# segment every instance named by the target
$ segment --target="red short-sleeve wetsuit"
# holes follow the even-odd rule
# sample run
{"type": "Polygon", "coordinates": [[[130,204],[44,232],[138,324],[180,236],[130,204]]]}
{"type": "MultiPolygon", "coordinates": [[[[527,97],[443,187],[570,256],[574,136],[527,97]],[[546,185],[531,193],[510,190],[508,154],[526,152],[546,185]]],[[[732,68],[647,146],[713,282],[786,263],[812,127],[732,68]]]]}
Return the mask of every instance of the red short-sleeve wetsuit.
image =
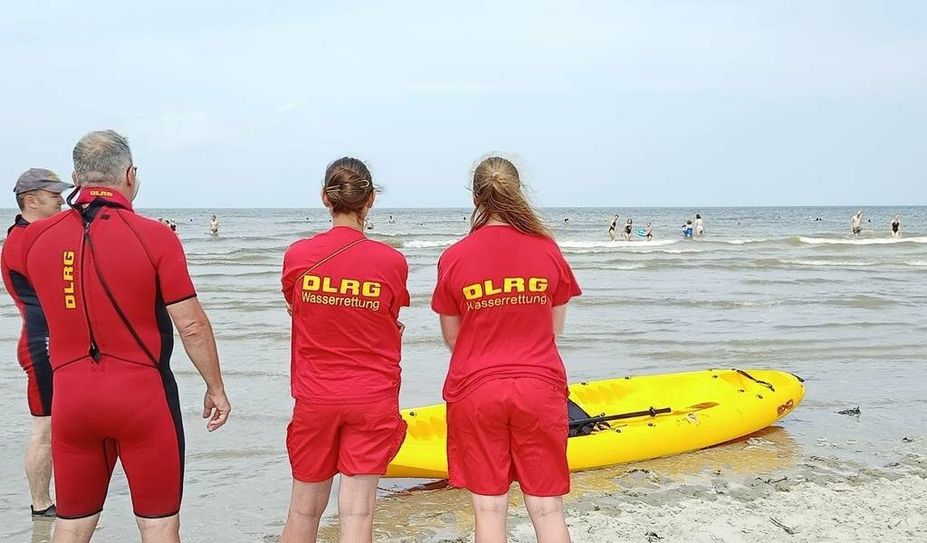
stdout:
{"type": "Polygon", "coordinates": [[[134,214],[130,203],[121,194],[105,187],[84,187],[76,201],[79,208],[33,224],[25,232],[19,261],[11,264],[33,286],[47,319],[49,330],[49,355],[54,374],[52,441],[58,516],[62,518],[81,518],[101,512],[116,457],[120,459],[129,483],[135,515],[154,519],[178,513],[182,494],[184,438],[176,384],[169,365],[173,344],[173,328],[166,307],[195,296],[181,244],[174,233],[160,223],[134,214]]]}
{"type": "Polygon", "coordinates": [[[21,253],[24,234],[30,223],[19,214],[8,231],[0,258],[4,286],[20,313],[23,324],[17,348],[17,356],[19,363],[27,376],[27,399],[30,412],[33,416],[43,417],[51,415],[52,397],[52,371],[49,361],[47,345],[48,339],[48,329],[43,311],[33,288],[21,271],[10,268],[8,261],[20,260],[13,256],[21,253]]]}
{"type": "Polygon", "coordinates": [[[482,495],[506,494],[513,480],[518,480],[524,492],[536,496],[558,496],[569,492],[569,473],[566,460],[568,425],[565,369],[555,342],[551,307],[563,305],[581,292],[570,268],[553,240],[520,232],[507,224],[482,227],[445,251],[439,260],[437,285],[432,299],[432,309],[441,315],[460,316],[461,322],[444,388],[444,397],[448,404],[448,459],[451,484],[482,495]]]}
{"type": "Polygon", "coordinates": [[[401,336],[397,321],[400,309],[411,302],[406,287],[408,266],[402,254],[385,244],[367,239],[361,231],[349,227],[337,226],[328,231],[292,244],[285,254],[281,290],[292,309],[291,386],[296,403],[287,434],[287,445],[294,478],[306,482],[321,482],[338,473],[346,475],[382,475],[403,442],[406,426],[399,415],[398,402],[400,378],[401,336]]]}

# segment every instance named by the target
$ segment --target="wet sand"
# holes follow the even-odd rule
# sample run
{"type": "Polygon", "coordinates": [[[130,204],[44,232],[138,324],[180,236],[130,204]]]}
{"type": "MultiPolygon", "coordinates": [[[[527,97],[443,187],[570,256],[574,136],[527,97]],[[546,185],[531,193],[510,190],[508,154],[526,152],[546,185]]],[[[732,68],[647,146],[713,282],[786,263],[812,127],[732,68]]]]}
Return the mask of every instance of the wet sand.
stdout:
{"type": "MultiPolygon", "coordinates": [[[[745,439],[695,453],[573,475],[573,491],[565,500],[568,524],[574,542],[710,543],[789,542],[904,542],[927,541],[927,443],[922,436],[899,442],[882,466],[875,467],[832,457],[802,455],[801,449],[784,428],[772,427],[745,439]]],[[[375,542],[471,543],[473,522],[467,492],[454,489],[395,493],[378,501],[375,542]]],[[[516,486],[512,493],[509,533],[511,543],[537,541],[516,486]]],[[[321,541],[337,541],[337,524],[331,523],[322,530],[321,541]]]]}

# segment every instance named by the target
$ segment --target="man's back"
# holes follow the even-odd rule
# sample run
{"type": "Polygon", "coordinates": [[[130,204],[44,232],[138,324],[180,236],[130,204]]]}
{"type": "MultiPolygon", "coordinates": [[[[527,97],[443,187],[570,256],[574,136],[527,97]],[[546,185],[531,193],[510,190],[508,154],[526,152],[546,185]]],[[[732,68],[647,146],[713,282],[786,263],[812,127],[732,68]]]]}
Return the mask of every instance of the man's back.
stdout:
{"type": "Polygon", "coordinates": [[[179,511],[183,474],[184,439],[177,389],[169,364],[173,346],[173,327],[166,306],[195,296],[179,241],[164,225],[135,215],[129,202],[118,192],[102,188],[83,188],[75,209],[31,226],[25,233],[18,261],[13,263],[33,285],[49,324],[49,355],[54,372],[53,425],[59,517],[79,519],[95,515],[102,509],[115,460],[120,457],[132,490],[134,510],[139,517],[171,517],[179,511]]]}
{"type": "Polygon", "coordinates": [[[87,197],[90,201],[82,214],[75,210],[36,225],[27,232],[22,254],[24,271],[34,286],[49,321],[51,364],[57,369],[88,356],[95,359],[105,355],[125,362],[152,366],[168,362],[173,345],[173,331],[165,306],[195,296],[179,239],[161,224],[134,214],[129,204],[110,191],[96,191],[109,197],[87,197]]]}

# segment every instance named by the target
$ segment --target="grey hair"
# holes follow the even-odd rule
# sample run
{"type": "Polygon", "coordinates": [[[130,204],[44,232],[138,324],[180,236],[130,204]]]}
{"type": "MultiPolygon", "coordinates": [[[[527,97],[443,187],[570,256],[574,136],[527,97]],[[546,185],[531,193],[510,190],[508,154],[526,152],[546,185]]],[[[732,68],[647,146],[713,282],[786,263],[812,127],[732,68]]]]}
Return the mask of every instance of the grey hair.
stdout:
{"type": "Polygon", "coordinates": [[[96,184],[109,185],[118,185],[125,180],[126,172],[132,165],[132,156],[127,139],[113,130],[105,130],[91,132],[82,137],[75,146],[73,151],[74,173],[76,182],[80,185],[96,184]]]}

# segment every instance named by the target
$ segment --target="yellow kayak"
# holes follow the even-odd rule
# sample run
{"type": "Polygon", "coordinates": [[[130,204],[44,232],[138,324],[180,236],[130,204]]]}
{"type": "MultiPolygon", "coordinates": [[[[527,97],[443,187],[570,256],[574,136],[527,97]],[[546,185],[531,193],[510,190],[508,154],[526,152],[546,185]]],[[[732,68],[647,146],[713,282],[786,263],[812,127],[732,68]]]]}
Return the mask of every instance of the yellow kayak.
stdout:
{"type": "MultiPolygon", "coordinates": [[[[568,439],[568,459],[571,471],[579,471],[678,454],[706,448],[751,434],[771,425],[795,409],[805,396],[801,378],[776,370],[713,370],[629,377],[570,384],[570,398],[575,405],[571,410],[571,431],[580,434],[568,439]]],[[[441,404],[403,410],[402,415],[408,425],[406,440],[389,467],[386,477],[403,478],[447,478],[445,405],[441,404]]]]}

